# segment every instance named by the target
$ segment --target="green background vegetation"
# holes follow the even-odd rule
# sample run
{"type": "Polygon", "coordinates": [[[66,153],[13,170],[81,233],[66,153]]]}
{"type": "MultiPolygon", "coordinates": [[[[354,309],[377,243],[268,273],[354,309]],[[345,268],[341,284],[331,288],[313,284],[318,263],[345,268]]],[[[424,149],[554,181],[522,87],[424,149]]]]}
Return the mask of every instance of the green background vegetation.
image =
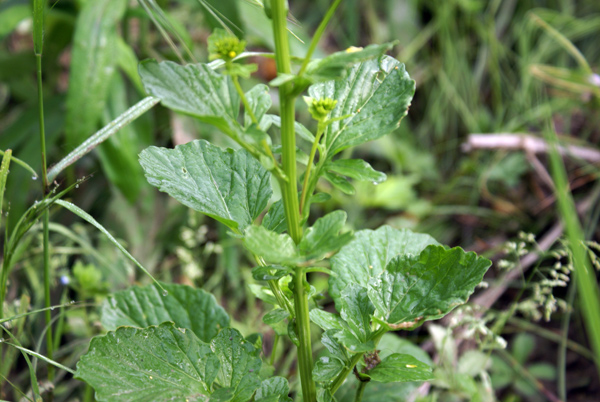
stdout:
{"type": "MultiPolygon", "coordinates": [[[[600,202],[599,160],[600,126],[600,6],[597,1],[461,0],[344,0],[315,53],[317,57],[350,47],[399,40],[389,54],[403,62],[418,86],[408,115],[393,134],[346,152],[347,156],[361,157],[388,176],[381,184],[355,182],[356,195],[347,195],[323,181],[318,185],[333,198],[312,208],[316,217],[341,208],[348,213],[347,229],[375,228],[384,224],[430,234],[441,243],[476,251],[497,262],[486,277],[489,287],[479,291],[474,300],[487,308],[414,331],[409,336],[384,338],[382,349],[415,351],[414,343],[422,346],[437,365],[436,380],[418,393],[425,400],[581,400],[600,393],[600,384],[586,330],[586,307],[595,301],[576,298],[569,244],[578,244],[573,210],[578,212],[587,248],[575,247],[575,260],[591,258],[590,273],[598,269],[600,202]],[[561,176],[559,158],[552,163],[547,151],[536,153],[522,143],[515,149],[494,145],[487,149],[468,148],[470,134],[523,134],[551,143],[556,133],[562,147],[573,145],[592,152],[596,159],[582,158],[580,153],[565,152],[566,175],[561,176]],[[555,190],[562,196],[572,190],[574,210],[555,190]],[[508,348],[496,348],[505,340],[508,348]]],[[[46,14],[42,65],[47,163],[58,161],[96,131],[146,96],[137,72],[139,61],[148,58],[184,63],[208,60],[206,37],[223,22],[254,51],[273,51],[270,22],[252,1],[199,0],[127,2],[123,0],[79,1],[62,0],[52,4],[46,14]]],[[[266,349],[272,348],[273,331],[261,321],[266,306],[253,296],[258,288],[250,271],[254,263],[224,226],[186,208],[148,185],[137,157],[149,145],[171,147],[200,137],[222,146],[236,146],[212,127],[157,106],[56,177],[61,191],[85,176],[68,197],[102,224],[160,281],[194,285],[213,293],[244,335],[262,331],[266,349]]],[[[109,293],[149,280],[101,234],[61,209],[51,209],[49,226],[51,291],[55,333],[53,359],[73,368],[93,336],[103,332],[96,307],[109,293]]],[[[6,0],[0,4],[0,150],[12,149],[13,155],[41,172],[36,71],[30,1],[6,0]]],[[[28,232],[14,256],[3,316],[8,317],[44,306],[42,223],[28,232]]],[[[27,208],[42,197],[40,180],[12,161],[4,195],[1,232],[11,231],[27,208]]],[[[291,54],[302,57],[330,1],[290,1],[291,54]]],[[[3,346],[0,399],[19,400],[30,388],[28,365],[16,349],[3,346]]],[[[9,328],[21,345],[46,355],[44,316],[39,314],[11,322],[9,328]]],[[[58,401],[93,400],[91,388],[56,369],[54,398],[58,401]]],[[[416,386],[388,387],[372,385],[363,400],[403,400],[416,386]]],[[[275,65],[270,59],[256,59],[259,69],[249,84],[265,83],[276,77],[275,65]]],[[[276,363],[277,370],[296,372],[293,356],[276,363]]],[[[317,292],[327,289],[326,275],[313,274],[317,292]]],[[[298,119],[314,130],[306,108],[298,107],[298,119]]],[[[356,385],[351,383],[341,401],[351,401],[356,385]]],[[[47,365],[39,361],[38,378],[46,378],[47,365]]],[[[290,345],[278,344],[281,356],[290,345]]]]}

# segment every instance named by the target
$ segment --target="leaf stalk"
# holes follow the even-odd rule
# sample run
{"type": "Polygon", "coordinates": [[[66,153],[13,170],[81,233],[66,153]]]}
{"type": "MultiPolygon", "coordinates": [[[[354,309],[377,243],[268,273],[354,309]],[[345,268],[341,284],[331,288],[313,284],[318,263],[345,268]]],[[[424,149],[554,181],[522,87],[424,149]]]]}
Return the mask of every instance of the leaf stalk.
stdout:
{"type": "MultiPolygon", "coordinates": [[[[335,393],[344,382],[347,377],[352,371],[355,366],[361,360],[365,353],[364,352],[358,353],[352,356],[350,364],[343,369],[333,382],[330,390],[332,395],[336,394],[335,393]]],[[[384,327],[383,326],[373,334],[373,340],[376,347],[379,342],[384,334],[389,331],[384,327]]]]}
{"type": "Polygon", "coordinates": [[[341,2],[341,0],[335,0],[331,5],[317,29],[314,34],[305,57],[302,65],[298,73],[298,76],[302,76],[304,73],[319,42],[326,28],[334,14],[337,8],[341,2]]]}

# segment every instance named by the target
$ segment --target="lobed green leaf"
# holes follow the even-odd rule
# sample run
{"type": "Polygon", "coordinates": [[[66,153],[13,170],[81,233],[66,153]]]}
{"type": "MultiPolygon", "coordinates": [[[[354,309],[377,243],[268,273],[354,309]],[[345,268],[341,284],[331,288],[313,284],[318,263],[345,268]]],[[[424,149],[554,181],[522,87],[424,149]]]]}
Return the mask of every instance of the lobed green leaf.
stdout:
{"type": "Polygon", "coordinates": [[[240,137],[242,130],[237,121],[241,100],[230,77],[216,72],[206,64],[191,64],[184,66],[168,61],[158,63],[154,60],[145,60],[140,63],[139,72],[147,93],[160,99],[163,105],[173,110],[195,117],[204,122],[213,125],[218,128],[224,133],[235,138],[240,137]]]}
{"type": "Polygon", "coordinates": [[[211,342],[210,346],[220,363],[220,367],[217,377],[217,381],[222,387],[234,389],[232,398],[226,400],[234,402],[247,402],[261,383],[259,373],[262,363],[259,355],[260,351],[255,348],[250,342],[246,341],[238,331],[234,329],[228,328],[220,332],[211,342]]]}
{"type": "Polygon", "coordinates": [[[313,378],[318,382],[324,383],[328,383],[332,382],[345,367],[344,363],[336,358],[327,356],[323,356],[318,359],[315,363],[314,367],[312,371],[313,378]]]}
{"type": "Polygon", "coordinates": [[[140,155],[140,161],[149,182],[187,206],[219,221],[236,231],[243,232],[265,209],[272,193],[269,172],[245,150],[224,150],[203,140],[197,140],[171,149],[152,147],[145,149],[140,155]]]}
{"type": "Polygon", "coordinates": [[[339,311],[341,307],[340,302],[341,293],[349,284],[355,283],[367,289],[370,278],[379,276],[391,260],[400,255],[418,255],[427,246],[431,244],[439,244],[431,236],[424,234],[417,234],[405,229],[401,230],[394,229],[389,226],[383,226],[376,230],[364,230],[355,232],[354,239],[342,248],[331,260],[332,270],[338,276],[329,278],[330,293],[339,311]]]}
{"type": "Polygon", "coordinates": [[[201,289],[195,289],[185,285],[169,284],[161,284],[167,292],[166,296],[155,284],[142,287],[135,286],[109,296],[101,305],[101,322],[106,329],[113,330],[121,326],[127,326],[143,328],[169,321],[173,322],[176,327],[190,329],[201,341],[208,342],[222,329],[228,327],[231,319],[222,307],[218,305],[213,295],[201,289]]]}
{"type": "Polygon", "coordinates": [[[392,260],[379,276],[371,278],[368,284],[368,296],[375,306],[379,317],[392,327],[403,324],[412,327],[423,321],[441,318],[457,306],[465,303],[481,281],[491,262],[483,257],[479,257],[473,252],[466,252],[459,248],[447,249],[443,246],[429,245],[418,255],[402,255],[392,260]]]}
{"type": "Polygon", "coordinates": [[[250,226],[246,232],[244,243],[245,247],[254,254],[262,257],[270,263],[279,264],[294,264],[303,260],[298,254],[295,243],[288,234],[279,234],[269,230],[262,226],[250,226]]]}
{"type": "Polygon", "coordinates": [[[93,338],[88,351],[78,362],[75,377],[86,382],[95,389],[97,401],[125,402],[160,401],[208,401],[211,387],[219,370],[220,362],[207,344],[201,342],[192,331],[176,328],[172,322],[141,329],[129,327],[121,327],[106,335],[93,338]]]}

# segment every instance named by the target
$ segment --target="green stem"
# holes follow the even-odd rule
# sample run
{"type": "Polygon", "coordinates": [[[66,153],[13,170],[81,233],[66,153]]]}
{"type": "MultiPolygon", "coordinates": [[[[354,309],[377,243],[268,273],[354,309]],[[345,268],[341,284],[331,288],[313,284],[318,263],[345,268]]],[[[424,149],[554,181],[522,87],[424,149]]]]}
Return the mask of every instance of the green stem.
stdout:
{"type": "MultiPolygon", "coordinates": [[[[282,166],[288,180],[279,180],[282,189],[282,193],[289,234],[297,244],[301,238],[301,228],[299,222],[299,215],[296,164],[295,113],[295,98],[289,95],[292,89],[289,82],[279,87],[281,126],[282,160],[282,166]]],[[[278,73],[291,74],[291,68],[290,53],[286,22],[287,14],[286,2],[282,0],[272,0],[272,8],[273,28],[276,52],[276,63],[278,73]]]]}
{"type": "Polygon", "coordinates": [[[254,114],[254,113],[248,102],[239,82],[239,79],[237,75],[232,75],[232,79],[235,87],[241,99],[244,106],[245,112],[250,116],[251,120],[254,124],[258,126],[258,121],[254,114]]]}
{"type": "MultiPolygon", "coordinates": [[[[252,122],[260,129],[258,121],[240,85],[238,76],[232,74],[232,78],[235,87],[242,101],[246,112],[250,117],[252,122]]],[[[274,167],[272,171],[278,179],[283,180],[285,176],[273,154],[269,145],[266,140],[262,140],[261,145],[265,153],[271,158],[274,167]]],[[[260,160],[260,154],[257,149],[252,148],[244,141],[238,138],[237,137],[236,142],[249,151],[256,159],[260,160]]],[[[229,69],[232,62],[228,61],[227,68],[229,69]]]]}
{"type": "Polygon", "coordinates": [[[308,299],[305,287],[306,279],[306,273],[302,268],[298,267],[294,279],[294,299],[296,314],[296,324],[299,341],[298,354],[299,369],[303,394],[303,400],[306,402],[314,402],[316,399],[316,392],[314,380],[312,377],[313,361],[311,340],[309,311],[308,304],[308,299]]]}
{"type": "Polygon", "coordinates": [[[359,384],[355,395],[354,402],[358,402],[362,401],[363,394],[367,384],[368,384],[368,381],[359,381],[359,384]]]}
{"type": "MultiPolygon", "coordinates": [[[[3,156],[2,161],[0,167],[0,226],[1,228],[3,199],[7,177],[9,172],[10,163],[12,154],[12,150],[8,149],[3,156]]],[[[2,289],[1,293],[0,308],[0,319],[3,318],[4,294],[5,285],[1,285],[2,289]]],[[[4,373],[5,369],[4,358],[0,363],[0,374],[4,373]]],[[[3,377],[0,381],[0,396],[2,393],[3,377]]],[[[0,276],[4,278],[4,266],[0,275],[0,276]]],[[[0,357],[4,353],[0,347],[0,357]]],[[[5,245],[8,240],[8,236],[6,236],[5,241],[5,245]]],[[[5,260],[9,256],[4,255],[5,260]]],[[[6,246],[4,249],[6,255],[6,246]]],[[[8,223],[7,223],[5,227],[8,227],[8,223]]],[[[11,362],[6,362],[9,364],[11,362]]]]}
{"type": "Polygon", "coordinates": [[[273,366],[275,360],[277,348],[279,340],[279,335],[277,334],[275,334],[274,340],[270,357],[270,365],[273,366]]]}
{"type": "MultiPolygon", "coordinates": [[[[50,283],[51,272],[50,271],[49,242],[49,211],[46,209],[43,216],[43,250],[44,272],[44,289],[45,307],[47,308],[52,306],[51,302],[50,283]]],[[[46,336],[47,352],[47,357],[52,360],[53,358],[53,350],[54,348],[52,326],[51,328],[52,312],[50,308],[45,311],[46,324],[49,326],[46,336]]],[[[54,367],[50,365],[48,368],[48,380],[53,383],[54,377],[54,367]]]]}
{"type": "Polygon", "coordinates": [[[39,122],[39,128],[41,151],[42,175],[42,181],[43,187],[45,192],[48,187],[46,154],[45,135],[44,115],[43,100],[42,73],[42,54],[36,54],[37,83],[38,93],[38,100],[39,122]]]}
{"type": "MultiPolygon", "coordinates": [[[[333,396],[335,393],[344,382],[347,377],[352,371],[355,366],[361,359],[365,353],[357,353],[352,356],[351,360],[349,365],[344,368],[342,372],[338,375],[332,384],[330,389],[333,396]]],[[[382,337],[388,330],[382,327],[377,331],[373,335],[373,340],[376,346],[377,346],[382,337]]]]}
{"type": "Polygon", "coordinates": [[[301,214],[303,213],[306,200],[309,181],[311,171],[314,160],[321,136],[325,129],[325,127],[322,122],[319,122],[317,132],[311,150],[304,179],[300,204],[300,210],[301,214]]]}
{"type": "MultiPolygon", "coordinates": [[[[300,223],[300,213],[298,199],[295,133],[295,98],[291,93],[292,88],[290,83],[285,83],[279,89],[281,124],[282,166],[287,180],[280,179],[279,182],[282,189],[282,195],[289,234],[297,245],[303,235],[300,223]]],[[[294,277],[294,303],[299,341],[298,352],[298,364],[304,402],[316,402],[316,390],[315,383],[312,377],[313,362],[310,329],[310,322],[308,314],[308,297],[304,286],[306,274],[301,267],[297,267],[294,277]]],[[[272,16],[276,55],[277,70],[279,74],[291,74],[290,52],[287,31],[287,9],[285,0],[271,0],[272,16]]]]}
{"type": "Polygon", "coordinates": [[[303,219],[307,216],[309,211],[305,210],[309,204],[306,200],[310,199],[315,190],[325,162],[326,160],[326,156],[322,155],[314,170],[314,171],[310,178],[306,191],[305,201],[303,207],[301,211],[301,218],[303,219]]]}
{"type": "Polygon", "coordinates": [[[330,7],[326,13],[323,19],[315,32],[312,39],[302,65],[297,76],[301,76],[305,71],[308,65],[311,60],[312,55],[316,49],[317,45],[327,26],[334,14],[337,8],[341,2],[341,0],[335,0],[330,7]]]}
{"type": "MultiPolygon", "coordinates": [[[[295,313],[288,299],[283,293],[279,285],[278,281],[274,280],[269,280],[267,282],[270,289],[274,295],[279,305],[284,308],[290,313],[291,317],[295,317],[295,313]]],[[[263,267],[267,266],[267,265],[263,258],[255,255],[255,260],[259,266],[263,267]]]]}
{"type": "MultiPolygon", "coordinates": [[[[39,128],[41,152],[42,182],[44,195],[48,190],[47,164],[46,151],[44,113],[42,77],[42,53],[43,37],[39,38],[35,36],[36,47],[35,52],[37,76],[38,101],[39,121],[39,128]]],[[[51,307],[50,280],[49,233],[49,211],[45,210],[43,217],[43,257],[44,289],[45,307],[51,307]]],[[[44,1],[35,2],[40,6],[35,7],[37,23],[36,33],[40,31],[40,25],[43,29],[43,13],[44,1]]],[[[47,357],[52,361],[54,344],[53,343],[52,329],[50,326],[46,334],[47,352],[47,357]]],[[[48,381],[53,383],[54,377],[54,367],[50,365],[48,368],[48,381]]],[[[46,310],[45,316],[47,325],[51,326],[51,310],[46,310]]],[[[53,394],[49,393],[49,400],[53,401],[53,394]]]]}

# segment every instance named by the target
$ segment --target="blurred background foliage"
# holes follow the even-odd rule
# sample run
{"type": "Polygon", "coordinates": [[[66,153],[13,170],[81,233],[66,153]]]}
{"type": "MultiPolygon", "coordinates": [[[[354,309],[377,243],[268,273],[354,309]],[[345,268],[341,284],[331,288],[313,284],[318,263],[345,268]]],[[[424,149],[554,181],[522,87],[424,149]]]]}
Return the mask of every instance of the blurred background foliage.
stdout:
{"type": "MultiPolygon", "coordinates": [[[[442,367],[433,386],[417,390],[424,400],[534,400],[580,398],[600,393],[600,385],[589,352],[568,276],[569,256],[562,242],[546,153],[520,142],[515,147],[489,140],[513,133],[542,139],[541,131],[551,124],[563,143],[570,182],[593,258],[598,252],[600,205],[599,157],[600,129],[600,3],[596,0],[345,0],[328,29],[316,56],[353,46],[400,40],[392,51],[417,82],[417,91],[408,116],[393,134],[352,151],[389,176],[382,184],[355,183],[356,195],[348,196],[321,182],[322,190],[333,193],[331,201],[315,206],[317,216],[339,208],[348,211],[350,229],[374,228],[384,224],[430,233],[441,242],[480,252],[502,263],[489,274],[489,287],[477,300],[490,311],[468,313],[491,327],[472,327],[508,339],[510,348],[492,353],[483,341],[466,340],[448,354],[441,345],[455,342],[456,335],[434,326],[411,333],[411,340],[422,344],[442,367]],[[470,142],[471,134],[486,134],[491,146],[470,142]],[[562,273],[564,284],[548,284],[562,273]],[[536,321],[555,311],[548,323],[536,321]]],[[[189,62],[207,61],[206,39],[212,29],[224,25],[248,42],[249,51],[272,51],[270,23],[254,0],[62,0],[51,3],[47,12],[43,65],[48,161],[57,161],[82,141],[145,96],[137,71],[137,61],[148,58],[189,62]]],[[[252,293],[251,261],[225,228],[155,191],[147,184],[136,157],[147,145],[171,146],[202,137],[224,146],[236,146],[212,128],[158,106],[111,138],[56,180],[63,186],[81,177],[94,175],[72,194],[75,202],[109,229],[159,280],[199,286],[214,293],[245,333],[264,331],[267,346],[273,334],[260,320],[264,308],[252,293]]],[[[57,358],[71,367],[86,347],[88,338],[100,332],[95,306],[106,294],[137,282],[136,270],[106,241],[69,216],[57,212],[52,215],[51,237],[54,272],[55,305],[75,300],[92,304],[57,309],[57,358]]],[[[35,70],[29,0],[5,0],[0,3],[0,150],[12,149],[14,155],[40,171],[35,70]]],[[[8,296],[11,313],[42,305],[40,228],[29,232],[15,260],[8,296]]],[[[293,55],[304,56],[310,37],[329,5],[329,0],[290,0],[293,55]]],[[[10,213],[3,223],[12,228],[25,209],[41,196],[40,186],[26,170],[12,166],[4,199],[10,213]]],[[[2,366],[3,398],[18,394],[4,379],[27,390],[26,366],[12,349],[2,366]]],[[[11,323],[23,346],[40,349],[42,317],[11,323]]],[[[89,389],[70,379],[56,389],[56,400],[94,400],[89,389]]],[[[374,388],[365,400],[403,400],[413,389],[374,388]]],[[[259,69],[247,86],[275,78],[274,61],[258,57],[259,69]]],[[[326,290],[326,277],[313,277],[318,291],[326,290]]],[[[299,107],[298,118],[312,128],[304,107],[299,107]]],[[[290,357],[277,367],[294,369],[290,357]]]]}

